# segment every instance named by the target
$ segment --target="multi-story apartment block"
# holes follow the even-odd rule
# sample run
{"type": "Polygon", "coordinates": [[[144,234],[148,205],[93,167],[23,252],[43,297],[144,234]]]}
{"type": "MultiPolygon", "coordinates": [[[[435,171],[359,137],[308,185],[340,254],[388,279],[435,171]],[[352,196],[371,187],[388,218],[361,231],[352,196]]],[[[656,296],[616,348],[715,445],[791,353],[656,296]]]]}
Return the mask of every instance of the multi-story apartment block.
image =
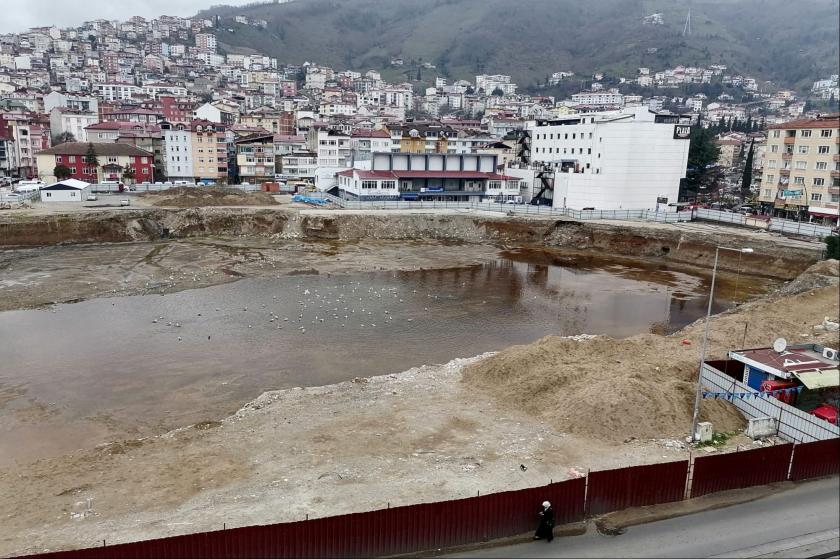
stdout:
{"type": "Polygon", "coordinates": [[[241,182],[258,183],[265,181],[270,181],[274,179],[275,169],[274,136],[269,133],[255,133],[235,140],[237,174],[241,182]]]}
{"type": "Polygon", "coordinates": [[[180,123],[170,123],[165,121],[160,123],[163,139],[163,152],[164,172],[169,180],[186,180],[191,182],[194,180],[192,134],[188,124],[180,123]]]}
{"type": "Polygon", "coordinates": [[[87,112],[98,113],[99,107],[98,100],[94,97],[67,95],[57,91],[53,91],[43,97],[43,109],[48,114],[52,109],[57,107],[66,108],[87,112]]]}
{"type": "Polygon", "coordinates": [[[50,129],[54,137],[66,133],[70,133],[76,141],[83,142],[88,141],[86,130],[87,127],[97,123],[99,120],[97,113],[85,112],[79,110],[60,107],[54,107],[50,112],[50,129]]]}
{"type": "Polygon", "coordinates": [[[589,91],[571,95],[572,102],[577,105],[596,106],[606,106],[621,107],[624,102],[623,95],[615,91],[589,91]]]}
{"type": "Polygon", "coordinates": [[[813,119],[801,119],[769,126],[764,156],[765,160],[759,198],[762,209],[768,214],[799,219],[809,219],[813,221],[836,224],[840,216],[837,209],[840,202],[840,117],[834,115],[813,119]]]}
{"type": "Polygon", "coordinates": [[[688,118],[675,115],[656,115],[644,107],[633,107],[618,111],[572,115],[555,119],[530,123],[531,146],[530,155],[533,162],[555,170],[553,201],[555,207],[610,209],[653,209],[662,203],[677,202],[680,180],[685,177],[689,146],[689,131],[688,118]]]}
{"type": "Polygon", "coordinates": [[[204,51],[215,52],[217,48],[217,43],[216,38],[213,34],[205,33],[200,33],[195,35],[195,41],[196,47],[204,51]]]}
{"type": "Polygon", "coordinates": [[[228,174],[227,153],[227,146],[225,138],[225,129],[223,125],[205,120],[195,120],[190,123],[193,171],[195,179],[199,181],[216,182],[227,179],[228,174]]]}

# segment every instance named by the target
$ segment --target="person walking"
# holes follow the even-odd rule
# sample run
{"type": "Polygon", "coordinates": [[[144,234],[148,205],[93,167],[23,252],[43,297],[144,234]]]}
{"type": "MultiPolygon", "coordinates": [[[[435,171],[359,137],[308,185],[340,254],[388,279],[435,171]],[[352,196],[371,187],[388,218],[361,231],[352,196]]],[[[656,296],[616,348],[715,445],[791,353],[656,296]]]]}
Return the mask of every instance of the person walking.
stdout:
{"type": "Polygon", "coordinates": [[[555,513],[549,501],[542,502],[542,509],[539,513],[540,517],[540,522],[533,539],[535,540],[544,539],[548,542],[553,541],[553,530],[555,523],[555,513]]]}

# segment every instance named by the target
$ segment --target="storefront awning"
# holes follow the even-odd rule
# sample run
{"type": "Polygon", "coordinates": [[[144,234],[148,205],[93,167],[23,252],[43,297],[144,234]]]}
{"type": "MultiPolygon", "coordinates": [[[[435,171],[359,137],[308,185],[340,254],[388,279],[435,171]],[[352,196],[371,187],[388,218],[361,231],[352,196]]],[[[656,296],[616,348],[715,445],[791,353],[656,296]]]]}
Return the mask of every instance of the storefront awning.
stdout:
{"type": "Polygon", "coordinates": [[[836,369],[826,369],[821,371],[795,372],[792,374],[797,378],[809,389],[818,389],[836,387],[840,386],[840,370],[836,369]]]}

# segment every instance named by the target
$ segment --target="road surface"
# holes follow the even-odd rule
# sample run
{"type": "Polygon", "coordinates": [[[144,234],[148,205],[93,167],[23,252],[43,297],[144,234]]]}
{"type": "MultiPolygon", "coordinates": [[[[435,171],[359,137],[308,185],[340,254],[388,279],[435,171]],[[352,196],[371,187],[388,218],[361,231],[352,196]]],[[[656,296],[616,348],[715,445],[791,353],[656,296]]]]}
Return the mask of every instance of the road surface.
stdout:
{"type": "Polygon", "coordinates": [[[835,477],[801,484],[792,489],[750,502],[729,507],[631,527],[619,536],[602,535],[591,524],[585,535],[557,538],[551,543],[540,541],[471,551],[454,557],[485,557],[542,558],[565,557],[764,557],[833,557],[825,553],[840,551],[840,478],[835,477]]]}

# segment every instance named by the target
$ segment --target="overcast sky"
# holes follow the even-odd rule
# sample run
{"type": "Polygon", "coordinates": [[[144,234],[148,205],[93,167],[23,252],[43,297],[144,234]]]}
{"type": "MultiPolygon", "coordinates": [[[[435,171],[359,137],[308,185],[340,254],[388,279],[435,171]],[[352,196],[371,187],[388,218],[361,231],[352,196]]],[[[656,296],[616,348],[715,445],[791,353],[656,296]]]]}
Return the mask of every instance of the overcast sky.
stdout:
{"type": "Polygon", "coordinates": [[[0,33],[24,31],[30,27],[56,25],[60,27],[75,26],[83,21],[101,18],[125,20],[134,15],[139,15],[147,18],[162,15],[190,16],[202,9],[218,4],[237,5],[246,3],[250,0],[69,0],[0,0],[0,33]]]}

